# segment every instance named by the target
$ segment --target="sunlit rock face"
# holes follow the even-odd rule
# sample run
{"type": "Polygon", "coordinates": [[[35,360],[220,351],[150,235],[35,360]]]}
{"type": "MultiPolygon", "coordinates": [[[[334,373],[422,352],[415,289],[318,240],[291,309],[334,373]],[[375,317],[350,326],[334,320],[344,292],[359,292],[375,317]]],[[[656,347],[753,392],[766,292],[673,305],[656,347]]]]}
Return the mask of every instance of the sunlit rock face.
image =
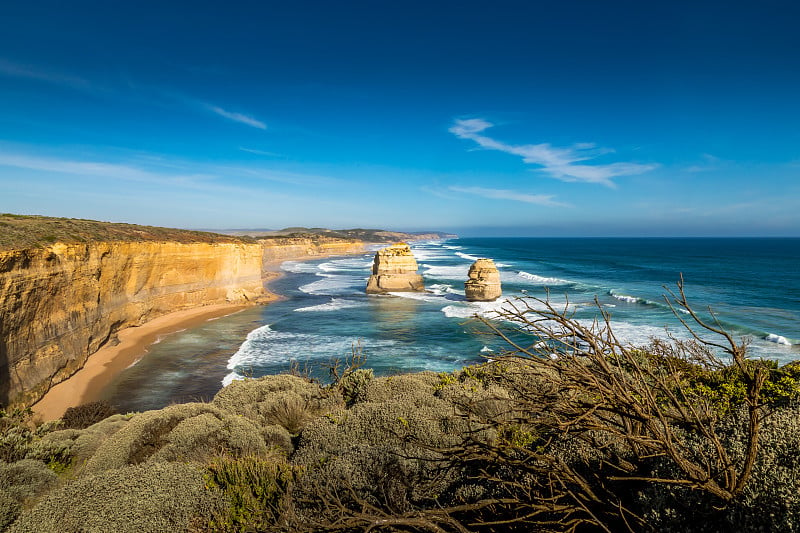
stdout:
{"type": "Polygon", "coordinates": [[[264,293],[261,274],[263,249],[260,244],[227,243],[128,242],[97,242],[86,244],[55,244],[46,248],[0,251],[0,405],[30,405],[39,399],[52,385],[64,380],[82,367],[88,356],[113,338],[116,332],[126,327],[135,326],[170,312],[209,304],[257,302],[264,293]]]}
{"type": "Polygon", "coordinates": [[[425,290],[422,276],[417,273],[418,266],[409,246],[404,243],[397,243],[376,252],[372,269],[372,274],[369,279],[366,290],[367,294],[377,294],[391,292],[420,292],[425,290]]]}
{"type": "Polygon", "coordinates": [[[465,282],[465,293],[467,301],[494,301],[502,295],[502,291],[499,272],[492,259],[479,259],[471,265],[468,275],[469,279],[465,282]]]}

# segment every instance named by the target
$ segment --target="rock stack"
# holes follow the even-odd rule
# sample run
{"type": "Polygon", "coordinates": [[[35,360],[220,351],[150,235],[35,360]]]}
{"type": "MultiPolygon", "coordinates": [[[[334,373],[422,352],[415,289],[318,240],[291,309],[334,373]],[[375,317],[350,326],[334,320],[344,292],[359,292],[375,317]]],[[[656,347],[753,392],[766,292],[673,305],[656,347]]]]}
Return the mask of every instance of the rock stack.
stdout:
{"type": "Polygon", "coordinates": [[[425,290],[422,276],[417,273],[417,263],[408,244],[402,243],[397,243],[376,252],[370,277],[366,289],[367,294],[377,294],[391,292],[420,292],[425,290]]]}
{"type": "Polygon", "coordinates": [[[469,278],[465,283],[465,293],[467,301],[494,301],[502,295],[501,285],[499,272],[492,259],[479,259],[471,265],[468,274],[469,278]]]}

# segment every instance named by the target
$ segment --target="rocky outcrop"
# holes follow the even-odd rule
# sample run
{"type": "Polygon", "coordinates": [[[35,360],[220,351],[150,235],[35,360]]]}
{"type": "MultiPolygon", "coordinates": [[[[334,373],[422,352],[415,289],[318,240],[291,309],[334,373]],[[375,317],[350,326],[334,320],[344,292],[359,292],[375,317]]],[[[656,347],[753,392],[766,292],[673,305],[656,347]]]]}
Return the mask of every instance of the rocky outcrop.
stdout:
{"type": "Polygon", "coordinates": [[[479,259],[470,266],[468,274],[469,278],[465,283],[465,293],[467,301],[494,301],[502,295],[501,285],[499,272],[492,259],[479,259]]]}
{"type": "Polygon", "coordinates": [[[391,292],[415,292],[424,291],[424,282],[422,276],[417,273],[418,266],[408,244],[402,243],[397,243],[376,252],[370,277],[365,291],[369,294],[377,294],[391,292]]]}
{"type": "Polygon", "coordinates": [[[0,251],[0,405],[29,405],[35,402],[54,384],[64,380],[83,366],[87,358],[123,328],[137,325],[170,312],[208,304],[257,302],[264,292],[262,281],[262,246],[255,243],[96,242],[83,244],[55,244],[42,248],[0,251]]]}

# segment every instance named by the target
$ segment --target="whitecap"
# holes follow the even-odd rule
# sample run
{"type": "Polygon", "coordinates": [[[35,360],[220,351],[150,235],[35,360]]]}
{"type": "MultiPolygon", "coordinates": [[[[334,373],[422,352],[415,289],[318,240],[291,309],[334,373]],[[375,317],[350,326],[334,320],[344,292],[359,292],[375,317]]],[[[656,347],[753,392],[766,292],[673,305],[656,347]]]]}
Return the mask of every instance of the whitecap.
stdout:
{"type": "Polygon", "coordinates": [[[281,270],[292,273],[316,273],[318,270],[318,266],[312,263],[296,261],[285,261],[280,265],[281,270]]]}
{"type": "Polygon", "coordinates": [[[778,344],[790,346],[793,344],[790,340],[783,336],[778,335],[770,333],[765,338],[766,341],[778,344]]]}
{"type": "Polygon", "coordinates": [[[466,259],[472,261],[477,261],[479,258],[475,256],[467,254],[460,252],[455,252],[455,256],[456,255],[464,259],[466,259]]]}
{"type": "Polygon", "coordinates": [[[495,351],[492,349],[485,345],[484,345],[482,349],[479,351],[482,353],[490,353],[495,351]]]}
{"type": "Polygon", "coordinates": [[[414,248],[412,252],[414,256],[417,261],[447,260],[453,258],[448,255],[443,255],[441,249],[432,250],[428,250],[424,249],[414,248]]]}
{"type": "Polygon", "coordinates": [[[361,257],[351,258],[338,259],[325,262],[319,265],[319,269],[325,272],[346,272],[355,270],[359,271],[367,269],[371,267],[373,260],[361,257]]]}
{"type": "Polygon", "coordinates": [[[423,275],[428,278],[466,281],[468,275],[469,265],[446,266],[442,265],[421,264],[424,269],[423,275]]]}
{"type": "Polygon", "coordinates": [[[326,312],[349,308],[365,306],[366,302],[333,298],[332,300],[326,303],[295,309],[294,312],[326,312]]]}
{"type": "Polygon", "coordinates": [[[441,302],[444,298],[443,294],[438,294],[426,292],[389,292],[390,295],[403,298],[423,301],[432,302],[441,302]]]}
{"type": "MultiPolygon", "coordinates": [[[[264,325],[250,332],[245,340],[234,355],[228,361],[227,368],[240,376],[255,367],[271,364],[286,364],[298,354],[305,354],[315,358],[325,360],[349,353],[354,343],[357,339],[352,337],[329,335],[319,335],[273,330],[270,325],[264,325]]],[[[362,339],[362,346],[366,349],[383,349],[396,345],[395,340],[362,339]]],[[[225,379],[229,382],[234,379],[241,379],[229,374],[225,379]]]]}
{"type": "Polygon", "coordinates": [[[441,310],[447,318],[458,318],[465,319],[470,318],[476,315],[488,318],[495,318],[498,311],[504,308],[510,310],[510,304],[508,300],[504,299],[491,302],[466,302],[444,306],[441,310]]]}
{"type": "Polygon", "coordinates": [[[537,285],[557,285],[570,284],[570,281],[558,278],[549,277],[545,277],[523,271],[518,271],[516,274],[517,277],[522,278],[533,283],[537,285]]]}
{"type": "Polygon", "coordinates": [[[348,276],[341,276],[318,274],[322,279],[300,286],[299,290],[308,294],[317,295],[327,295],[360,294],[362,290],[361,286],[366,284],[366,279],[358,277],[348,276]]]}
{"type": "Polygon", "coordinates": [[[230,385],[234,381],[243,380],[246,378],[235,372],[231,372],[223,378],[222,383],[223,387],[230,385]]]}

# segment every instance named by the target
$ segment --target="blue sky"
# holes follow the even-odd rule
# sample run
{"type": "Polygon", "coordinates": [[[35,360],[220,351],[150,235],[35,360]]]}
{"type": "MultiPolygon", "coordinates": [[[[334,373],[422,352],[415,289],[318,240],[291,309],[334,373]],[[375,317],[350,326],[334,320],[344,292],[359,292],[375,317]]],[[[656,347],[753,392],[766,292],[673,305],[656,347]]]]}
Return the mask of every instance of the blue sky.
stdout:
{"type": "Polygon", "coordinates": [[[800,8],[793,2],[496,1],[316,2],[71,2],[7,0],[0,7],[0,211],[192,228],[375,227],[409,230],[439,229],[470,235],[591,236],[800,236],[800,8]]]}

